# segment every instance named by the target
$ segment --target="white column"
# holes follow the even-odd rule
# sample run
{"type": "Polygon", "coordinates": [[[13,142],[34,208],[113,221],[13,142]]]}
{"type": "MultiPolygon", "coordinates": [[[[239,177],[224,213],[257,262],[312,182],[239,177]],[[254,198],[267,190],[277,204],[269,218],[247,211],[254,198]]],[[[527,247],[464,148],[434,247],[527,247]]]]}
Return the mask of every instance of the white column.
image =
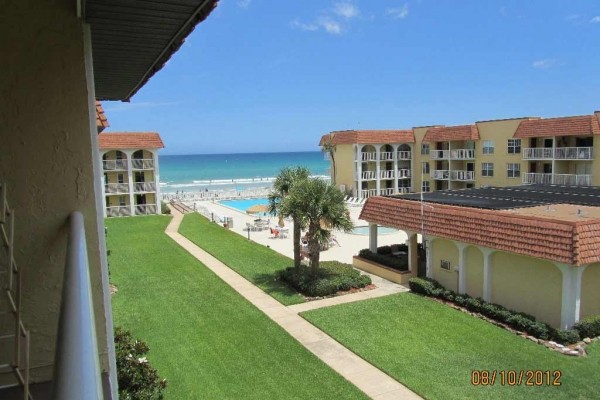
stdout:
{"type": "Polygon", "coordinates": [[[492,286],[491,257],[495,250],[484,248],[480,248],[483,254],[483,299],[488,302],[491,302],[492,286]]]}
{"type": "Polygon", "coordinates": [[[448,155],[447,159],[448,167],[448,180],[447,178],[448,184],[448,189],[452,189],[453,183],[452,185],[451,174],[452,169],[451,162],[452,164],[451,157],[451,141],[448,141],[448,155]]]}
{"type": "Polygon", "coordinates": [[[467,245],[463,243],[459,242],[454,242],[458,249],[459,257],[457,272],[458,272],[458,293],[466,293],[466,277],[467,279],[466,272],[465,257],[467,245]]]}
{"type": "Polygon", "coordinates": [[[357,179],[358,183],[357,188],[357,198],[362,198],[362,146],[358,144],[357,149],[357,179]]]}
{"type": "Polygon", "coordinates": [[[552,170],[551,181],[552,184],[555,184],[555,177],[556,173],[555,166],[555,159],[556,141],[556,136],[552,137],[552,162],[551,166],[552,170]]]}
{"type": "Polygon", "coordinates": [[[378,236],[377,228],[377,224],[375,223],[369,223],[369,250],[374,253],[378,252],[377,251],[377,234],[378,236]]]}
{"type": "Polygon", "coordinates": [[[432,253],[431,249],[433,238],[430,236],[423,235],[423,243],[425,247],[426,255],[426,276],[429,278],[433,278],[432,259],[432,253]]]}
{"type": "Polygon", "coordinates": [[[578,267],[559,263],[554,263],[562,271],[562,289],[561,312],[561,318],[560,329],[569,329],[579,320],[580,316],[581,284],[581,278],[583,273],[587,266],[578,267]]]}
{"type": "Polygon", "coordinates": [[[380,146],[377,145],[376,148],[376,195],[379,196],[380,194],[381,183],[380,180],[381,179],[380,174],[381,169],[380,166],[380,156],[381,152],[380,150],[380,146]]]}
{"type": "Polygon", "coordinates": [[[395,194],[398,193],[398,187],[399,189],[398,180],[399,176],[398,165],[398,155],[399,145],[397,146],[392,146],[393,150],[393,155],[394,167],[393,165],[394,173],[394,184],[393,189],[395,194]]]}
{"type": "Polygon", "coordinates": [[[157,212],[157,214],[161,214],[161,206],[159,178],[159,162],[158,164],[159,158],[158,153],[159,149],[156,149],[153,153],[154,168],[154,172],[155,192],[155,200],[157,212]]]}
{"type": "Polygon", "coordinates": [[[107,217],[106,196],[106,188],[105,186],[106,184],[104,176],[105,172],[104,170],[103,155],[107,152],[105,151],[100,153],[99,152],[100,168],[100,179],[101,185],[102,199],[102,203],[103,217],[105,218],[107,217]]]}
{"type": "Polygon", "coordinates": [[[127,159],[127,165],[128,185],[129,189],[130,209],[131,215],[133,216],[135,215],[134,194],[134,183],[132,165],[132,156],[133,152],[130,150],[127,151],[121,150],[126,155],[127,159]]]}
{"type": "Polygon", "coordinates": [[[407,235],[407,239],[406,243],[408,248],[408,269],[411,273],[415,274],[418,270],[418,259],[417,238],[417,234],[414,232],[406,231],[407,235]]]}

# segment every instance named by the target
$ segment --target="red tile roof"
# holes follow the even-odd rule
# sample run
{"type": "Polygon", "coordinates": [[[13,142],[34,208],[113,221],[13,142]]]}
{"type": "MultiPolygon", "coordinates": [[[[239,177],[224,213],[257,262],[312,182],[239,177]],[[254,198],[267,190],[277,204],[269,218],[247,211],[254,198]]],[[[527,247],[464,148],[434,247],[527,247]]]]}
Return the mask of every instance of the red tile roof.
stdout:
{"type": "Polygon", "coordinates": [[[165,147],[158,133],[152,132],[112,132],[110,133],[102,133],[98,135],[99,145],[99,149],[156,149],[165,147]]]}
{"type": "Polygon", "coordinates": [[[335,131],[322,136],[319,145],[321,146],[331,138],[332,145],[343,144],[380,144],[403,143],[415,143],[415,138],[412,130],[348,130],[346,131],[335,131]]]}
{"type": "Polygon", "coordinates": [[[461,126],[439,127],[435,127],[428,129],[423,139],[423,142],[457,141],[474,140],[479,140],[480,138],[477,125],[463,125],[461,126]]]}
{"type": "Polygon", "coordinates": [[[600,125],[598,119],[593,115],[585,115],[583,116],[578,116],[554,118],[530,120],[525,120],[520,123],[513,137],[517,138],[538,137],[561,136],[568,136],[575,135],[579,136],[600,135],[600,125]]]}
{"type": "MultiPolygon", "coordinates": [[[[582,265],[600,261],[600,220],[576,222],[521,215],[512,215],[506,211],[502,212],[475,208],[426,203],[423,214],[423,222],[425,234],[514,253],[531,256],[573,265],[582,265]]],[[[370,197],[366,203],[359,218],[375,223],[415,232],[421,232],[421,206],[419,202],[385,197],[370,197]]]]}
{"type": "Polygon", "coordinates": [[[95,106],[96,104],[96,124],[98,133],[102,132],[105,128],[109,127],[109,124],[107,119],[104,113],[104,111],[100,102],[96,100],[95,106]]]}

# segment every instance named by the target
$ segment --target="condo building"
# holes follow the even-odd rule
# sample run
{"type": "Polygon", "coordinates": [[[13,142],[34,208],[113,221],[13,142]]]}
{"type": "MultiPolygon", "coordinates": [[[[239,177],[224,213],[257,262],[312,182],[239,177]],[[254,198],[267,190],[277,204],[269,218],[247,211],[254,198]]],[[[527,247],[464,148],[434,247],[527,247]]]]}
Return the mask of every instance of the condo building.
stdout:
{"type": "Polygon", "coordinates": [[[594,137],[600,134],[600,111],[596,111],[593,115],[547,118],[528,117],[477,122],[471,125],[453,126],[434,126],[416,127],[409,130],[361,130],[335,131],[321,137],[320,145],[331,162],[331,179],[340,189],[358,198],[367,198],[371,196],[490,186],[506,186],[524,184],[551,184],[584,186],[600,185],[600,174],[592,174],[600,156],[600,144],[594,145],[594,137]]]}

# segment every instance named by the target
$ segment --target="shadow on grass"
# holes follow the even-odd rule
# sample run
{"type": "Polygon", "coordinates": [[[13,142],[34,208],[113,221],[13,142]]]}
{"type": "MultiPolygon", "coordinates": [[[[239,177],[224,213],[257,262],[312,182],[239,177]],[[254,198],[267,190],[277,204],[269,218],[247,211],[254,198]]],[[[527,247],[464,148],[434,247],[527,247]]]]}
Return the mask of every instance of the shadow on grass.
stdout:
{"type": "Polygon", "coordinates": [[[284,281],[279,276],[280,271],[273,273],[269,273],[257,274],[253,275],[253,282],[267,293],[271,295],[276,294],[282,296],[291,297],[302,296],[297,291],[284,281]]]}

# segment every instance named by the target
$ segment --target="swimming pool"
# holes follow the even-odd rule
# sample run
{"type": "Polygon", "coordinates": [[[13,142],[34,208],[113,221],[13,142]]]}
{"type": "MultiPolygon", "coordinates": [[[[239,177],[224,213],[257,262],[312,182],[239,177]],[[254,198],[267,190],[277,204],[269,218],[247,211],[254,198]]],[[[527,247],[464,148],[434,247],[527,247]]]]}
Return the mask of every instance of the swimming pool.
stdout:
{"type": "MultiPolygon", "coordinates": [[[[237,210],[244,213],[252,206],[257,205],[268,205],[269,203],[267,198],[256,198],[252,199],[247,199],[227,200],[223,200],[218,202],[219,204],[236,209],[237,210]]],[[[260,213],[260,216],[266,216],[268,213],[260,213]]],[[[259,215],[258,213],[253,215],[259,215]]]]}
{"type": "MultiPolygon", "coordinates": [[[[369,233],[369,227],[367,226],[358,226],[353,229],[351,233],[359,235],[368,235],[369,233]]],[[[400,230],[393,228],[381,226],[378,226],[378,234],[389,234],[396,233],[400,230]]]]}

